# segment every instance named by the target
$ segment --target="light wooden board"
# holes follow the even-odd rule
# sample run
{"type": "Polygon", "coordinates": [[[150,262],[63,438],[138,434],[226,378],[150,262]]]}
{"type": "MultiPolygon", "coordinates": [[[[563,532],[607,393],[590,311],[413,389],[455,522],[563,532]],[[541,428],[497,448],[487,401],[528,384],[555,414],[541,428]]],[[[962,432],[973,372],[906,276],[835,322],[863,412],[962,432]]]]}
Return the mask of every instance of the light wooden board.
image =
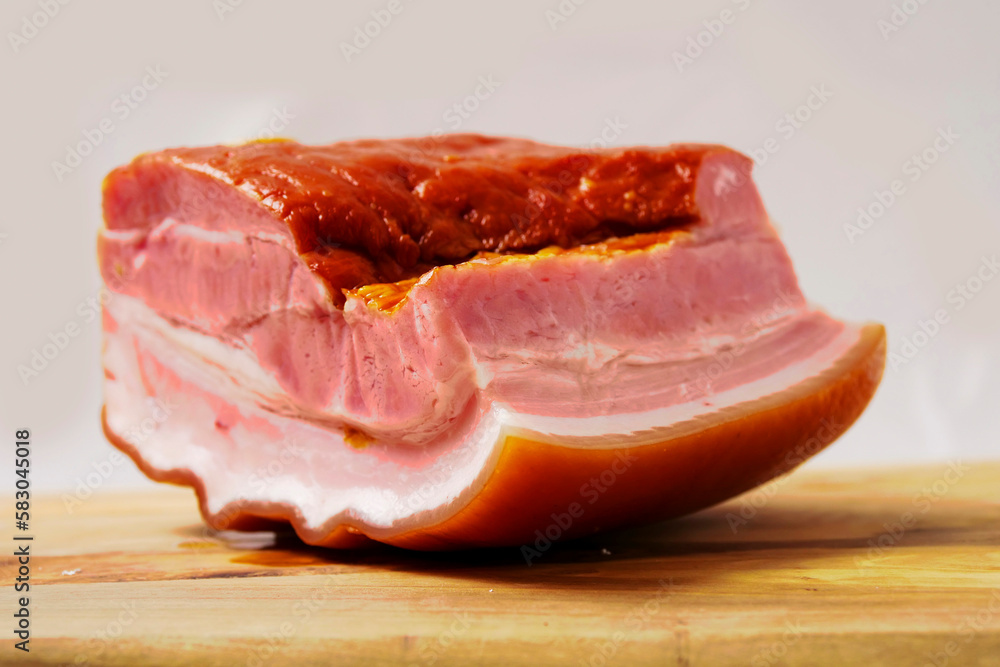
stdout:
{"type": "MultiPolygon", "coordinates": [[[[35,500],[31,604],[33,632],[30,655],[15,651],[7,638],[0,652],[5,664],[226,665],[343,664],[480,665],[935,665],[1000,665],[1000,463],[969,464],[957,471],[946,465],[891,471],[801,472],[731,502],[679,521],[555,546],[528,567],[517,549],[458,554],[418,554],[387,548],[347,553],[308,548],[283,535],[269,549],[270,535],[212,535],[202,528],[190,490],[164,487],[140,493],[97,493],[68,513],[60,497],[35,500]]],[[[3,559],[4,585],[13,580],[13,559],[3,559]]]]}

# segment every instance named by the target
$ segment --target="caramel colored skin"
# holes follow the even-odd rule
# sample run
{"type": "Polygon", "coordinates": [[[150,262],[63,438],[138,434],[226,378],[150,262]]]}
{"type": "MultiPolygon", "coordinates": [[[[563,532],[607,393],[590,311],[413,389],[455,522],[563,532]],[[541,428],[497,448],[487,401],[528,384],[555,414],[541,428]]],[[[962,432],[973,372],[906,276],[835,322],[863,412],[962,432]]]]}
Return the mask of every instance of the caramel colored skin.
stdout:
{"type": "Polygon", "coordinates": [[[290,141],[267,141],[241,145],[174,149],[138,159],[156,160],[209,175],[252,196],[289,226],[301,257],[330,285],[332,294],[366,285],[395,282],[418,276],[436,266],[464,261],[481,252],[533,252],[550,245],[564,248],[683,225],[697,217],[693,188],[701,161],[707,153],[729,150],[718,146],[678,145],[662,148],[630,148],[594,151],[544,145],[525,140],[462,134],[417,139],[363,140],[311,147],[290,141]]]}

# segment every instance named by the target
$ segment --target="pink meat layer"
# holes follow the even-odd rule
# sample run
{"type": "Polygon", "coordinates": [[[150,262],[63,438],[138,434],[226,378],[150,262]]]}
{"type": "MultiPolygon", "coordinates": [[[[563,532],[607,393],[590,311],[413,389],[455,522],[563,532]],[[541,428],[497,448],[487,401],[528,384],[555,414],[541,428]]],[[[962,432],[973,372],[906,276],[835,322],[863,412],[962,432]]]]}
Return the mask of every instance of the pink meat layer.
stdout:
{"type": "Polygon", "coordinates": [[[399,308],[389,313],[368,306],[360,298],[349,298],[343,310],[336,308],[326,286],[299,256],[290,229],[269,210],[234,187],[178,165],[152,163],[142,197],[149,198],[147,224],[127,226],[110,221],[100,240],[101,268],[109,287],[146,305],[149,312],[135,317],[138,326],[171,327],[183,332],[177,349],[204,364],[220,367],[253,393],[258,406],[337,431],[350,424],[384,443],[428,444],[445,438],[472,410],[487,410],[498,404],[541,417],[615,415],[667,407],[749,383],[803,360],[837,336],[844,325],[806,307],[787,256],[769,224],[754,186],[745,178],[749,161],[735,152],[716,152],[703,160],[694,190],[697,218],[670,242],[641,250],[607,253],[571,251],[549,256],[491,258],[436,268],[422,277],[399,308]],[[738,357],[740,362],[720,369],[720,360],[738,357]]]}

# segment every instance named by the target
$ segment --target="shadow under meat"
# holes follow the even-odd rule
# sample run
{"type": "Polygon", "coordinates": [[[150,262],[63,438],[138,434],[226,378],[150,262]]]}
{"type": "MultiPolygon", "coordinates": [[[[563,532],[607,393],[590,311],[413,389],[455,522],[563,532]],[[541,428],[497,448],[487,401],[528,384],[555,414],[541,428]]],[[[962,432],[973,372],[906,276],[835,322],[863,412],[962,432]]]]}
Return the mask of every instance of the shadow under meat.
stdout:
{"type": "MultiPolygon", "coordinates": [[[[750,519],[740,523],[737,504],[731,502],[682,518],[648,526],[606,532],[589,537],[553,541],[544,550],[533,544],[516,547],[436,552],[413,551],[373,542],[356,550],[327,549],[304,544],[291,529],[251,534],[266,541],[266,547],[231,532],[210,534],[213,542],[232,551],[231,562],[264,569],[259,576],[287,573],[321,572],[332,567],[376,568],[421,575],[482,581],[486,584],[541,585],[548,589],[575,589],[583,585],[600,585],[606,590],[657,587],[665,578],[678,576],[677,583],[701,580],[723,572],[792,566],[808,552],[862,556],[887,532],[886,526],[899,520],[900,514],[891,508],[832,503],[827,500],[810,499],[797,508],[785,503],[764,509],[750,519]]],[[[903,534],[892,538],[894,543],[909,547],[980,544],[1000,545],[1000,507],[943,505],[923,516],[903,534]]],[[[202,526],[188,526],[178,532],[189,537],[208,535],[202,526]]]]}

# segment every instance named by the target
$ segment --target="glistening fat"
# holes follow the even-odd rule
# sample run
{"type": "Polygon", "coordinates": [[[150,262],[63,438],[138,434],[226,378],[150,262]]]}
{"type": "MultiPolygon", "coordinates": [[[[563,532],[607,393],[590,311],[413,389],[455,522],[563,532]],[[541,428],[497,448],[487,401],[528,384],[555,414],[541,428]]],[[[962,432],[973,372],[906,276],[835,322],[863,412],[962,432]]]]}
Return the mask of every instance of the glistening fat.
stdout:
{"type": "Polygon", "coordinates": [[[558,518],[561,538],[685,514],[739,493],[793,467],[840,435],[863,411],[881,378],[886,341],[881,325],[842,323],[807,302],[750,178],[750,159],[725,147],[699,144],[586,151],[513,139],[466,134],[308,146],[290,141],[176,149],[143,155],[107,176],[99,254],[102,274],[114,294],[104,307],[105,431],[151,478],[194,486],[206,521],[217,528],[249,528],[287,521],[308,544],[347,548],[372,539],[418,550],[526,544],[558,518]],[[173,408],[142,441],[124,435],[146,418],[151,397],[173,408]]]}

